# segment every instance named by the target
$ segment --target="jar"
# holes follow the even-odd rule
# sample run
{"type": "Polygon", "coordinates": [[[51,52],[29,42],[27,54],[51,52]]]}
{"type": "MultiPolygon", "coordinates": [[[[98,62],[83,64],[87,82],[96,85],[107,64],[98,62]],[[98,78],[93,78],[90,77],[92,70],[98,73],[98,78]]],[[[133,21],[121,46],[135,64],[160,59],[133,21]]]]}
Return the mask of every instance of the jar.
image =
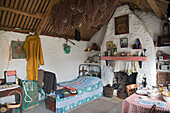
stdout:
{"type": "Polygon", "coordinates": [[[168,89],[170,89],[170,84],[168,84],[168,89]]]}
{"type": "Polygon", "coordinates": [[[163,84],[159,84],[159,92],[162,92],[163,90],[163,84]]]}

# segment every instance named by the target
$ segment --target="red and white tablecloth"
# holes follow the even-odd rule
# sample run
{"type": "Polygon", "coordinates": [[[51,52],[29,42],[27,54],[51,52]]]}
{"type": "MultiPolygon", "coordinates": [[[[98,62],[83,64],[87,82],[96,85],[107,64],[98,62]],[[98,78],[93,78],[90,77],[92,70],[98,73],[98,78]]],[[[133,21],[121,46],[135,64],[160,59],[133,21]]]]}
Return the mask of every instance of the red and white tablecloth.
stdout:
{"type": "MultiPolygon", "coordinates": [[[[148,113],[152,106],[148,105],[141,104],[137,101],[134,100],[139,100],[140,98],[138,97],[142,95],[139,95],[135,93],[135,94],[132,95],[125,99],[122,104],[122,113],[148,113]]],[[[153,100],[157,101],[164,102],[166,103],[166,107],[164,108],[160,107],[156,107],[156,113],[170,113],[170,103],[165,102],[163,99],[162,95],[160,93],[155,99],[149,98],[147,99],[149,100],[153,100]]]]}

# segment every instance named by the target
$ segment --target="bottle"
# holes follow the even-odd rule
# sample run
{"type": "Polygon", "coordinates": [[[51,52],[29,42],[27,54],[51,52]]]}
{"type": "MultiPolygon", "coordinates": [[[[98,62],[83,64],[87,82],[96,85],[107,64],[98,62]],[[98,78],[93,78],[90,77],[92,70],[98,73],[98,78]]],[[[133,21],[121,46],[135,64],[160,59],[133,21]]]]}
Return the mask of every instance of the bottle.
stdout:
{"type": "Polygon", "coordinates": [[[18,86],[18,78],[16,78],[15,82],[18,86]]]}
{"type": "Polygon", "coordinates": [[[142,80],[143,87],[146,87],[147,82],[146,84],[146,78],[145,73],[142,80]]]}

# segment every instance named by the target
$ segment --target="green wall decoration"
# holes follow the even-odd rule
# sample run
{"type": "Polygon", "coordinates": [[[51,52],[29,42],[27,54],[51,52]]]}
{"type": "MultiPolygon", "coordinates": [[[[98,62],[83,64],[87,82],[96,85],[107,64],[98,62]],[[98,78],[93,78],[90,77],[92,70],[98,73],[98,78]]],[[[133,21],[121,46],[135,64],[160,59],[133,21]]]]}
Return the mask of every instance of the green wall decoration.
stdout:
{"type": "Polygon", "coordinates": [[[24,43],[24,41],[14,41],[10,42],[12,43],[11,47],[12,45],[12,59],[19,59],[26,58],[26,53],[23,47],[24,43]]]}

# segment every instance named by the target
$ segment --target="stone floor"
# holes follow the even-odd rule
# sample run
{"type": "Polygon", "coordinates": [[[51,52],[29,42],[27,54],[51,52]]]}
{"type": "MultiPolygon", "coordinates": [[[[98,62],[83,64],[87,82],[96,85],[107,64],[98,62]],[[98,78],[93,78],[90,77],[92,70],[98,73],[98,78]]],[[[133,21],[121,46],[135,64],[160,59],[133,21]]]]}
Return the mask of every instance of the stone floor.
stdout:
{"type": "MultiPolygon", "coordinates": [[[[53,112],[47,109],[46,108],[44,100],[41,104],[31,109],[27,110],[26,110],[22,113],[53,113],[53,112]]],[[[111,98],[105,97],[104,96],[100,97],[100,98],[111,101],[116,102],[118,104],[117,107],[116,107],[112,110],[108,113],[121,113],[122,105],[122,101],[124,100],[119,98],[115,96],[114,96],[111,98]]],[[[71,110],[65,113],[69,113],[71,111],[76,109],[77,108],[78,108],[77,106],[76,108],[74,108],[71,110]]],[[[12,113],[17,113],[16,110],[13,110],[12,113]]],[[[81,106],[80,104],[79,108],[80,106],[81,106]]]]}

